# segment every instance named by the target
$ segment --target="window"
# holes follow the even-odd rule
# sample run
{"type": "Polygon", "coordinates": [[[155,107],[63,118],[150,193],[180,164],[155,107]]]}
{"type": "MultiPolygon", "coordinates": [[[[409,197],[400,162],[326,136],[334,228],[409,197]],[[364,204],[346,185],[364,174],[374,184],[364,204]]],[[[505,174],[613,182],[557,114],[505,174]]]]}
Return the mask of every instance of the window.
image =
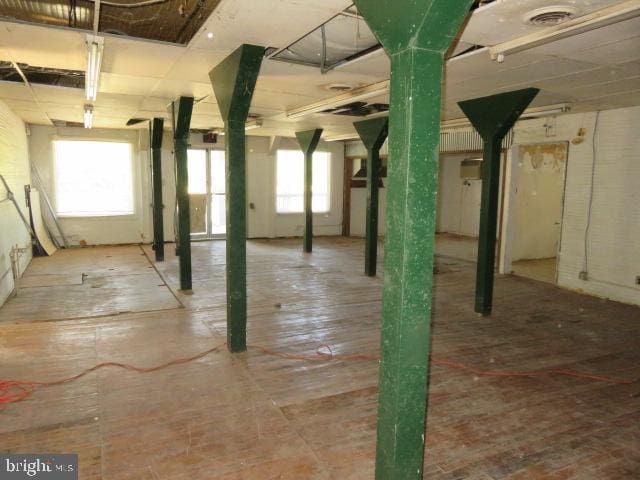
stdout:
{"type": "Polygon", "coordinates": [[[60,140],[54,142],[55,166],[55,194],[57,215],[65,217],[79,217],[133,215],[134,211],[132,155],[130,144],[121,142],[77,141],[60,140]]]}
{"type": "MultiPolygon", "coordinates": [[[[301,151],[291,150],[277,150],[277,192],[276,209],[278,213],[300,213],[304,211],[304,156],[301,151]]],[[[327,213],[330,209],[330,154],[326,152],[314,152],[313,159],[312,210],[317,213],[327,213]]]]}

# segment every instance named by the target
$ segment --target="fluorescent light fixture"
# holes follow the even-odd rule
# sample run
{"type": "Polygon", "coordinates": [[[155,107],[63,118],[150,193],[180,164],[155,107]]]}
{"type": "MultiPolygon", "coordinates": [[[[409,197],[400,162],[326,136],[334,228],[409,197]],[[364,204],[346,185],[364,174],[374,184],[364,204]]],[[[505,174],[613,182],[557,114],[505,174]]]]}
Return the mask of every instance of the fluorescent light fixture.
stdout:
{"type": "Polygon", "coordinates": [[[357,140],[360,138],[358,134],[354,132],[355,133],[353,133],[330,135],[324,138],[323,140],[327,142],[343,141],[352,140],[357,140]]]}
{"type": "Polygon", "coordinates": [[[99,80],[104,47],[104,39],[96,35],[92,35],[88,34],[86,37],[87,57],[87,67],[85,75],[85,83],[86,99],[90,101],[95,101],[97,97],[99,80]]]}
{"type": "Polygon", "coordinates": [[[621,3],[595,11],[591,13],[522,37],[499,44],[489,48],[489,52],[492,59],[502,63],[505,56],[530,49],[566,38],[613,24],[636,17],[640,15],[640,0],[628,0],[621,3]]]}
{"type": "Polygon", "coordinates": [[[245,127],[245,131],[253,130],[254,129],[261,128],[263,124],[263,120],[261,119],[257,119],[246,122],[245,127]]]}
{"type": "MultiPolygon", "coordinates": [[[[540,107],[535,107],[527,109],[519,118],[519,120],[523,120],[556,115],[566,113],[570,111],[571,107],[570,103],[562,103],[540,107]]],[[[441,128],[444,130],[449,129],[471,127],[470,122],[465,118],[460,118],[458,119],[448,120],[441,123],[441,128]]]]}
{"type": "Polygon", "coordinates": [[[84,128],[90,129],[92,128],[93,120],[93,106],[89,105],[85,105],[84,108],[84,128]]]}
{"type": "Polygon", "coordinates": [[[345,93],[300,107],[291,110],[286,112],[286,117],[291,119],[298,118],[320,112],[330,109],[339,107],[353,102],[360,101],[389,93],[389,80],[385,80],[377,83],[357,88],[345,93]]]}

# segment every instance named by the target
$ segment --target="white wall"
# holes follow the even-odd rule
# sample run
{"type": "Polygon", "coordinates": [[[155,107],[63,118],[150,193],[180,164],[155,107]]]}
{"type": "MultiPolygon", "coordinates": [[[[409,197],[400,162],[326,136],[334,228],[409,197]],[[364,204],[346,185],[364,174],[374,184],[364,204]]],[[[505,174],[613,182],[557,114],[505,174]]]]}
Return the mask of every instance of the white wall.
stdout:
{"type": "Polygon", "coordinates": [[[599,114],[595,139],[595,169],[593,173],[593,200],[590,216],[589,211],[596,113],[564,115],[557,118],[553,136],[545,134],[546,119],[529,120],[518,123],[515,130],[515,144],[526,144],[554,141],[570,141],[578,136],[579,129],[583,128],[587,131],[582,143],[570,143],[566,175],[565,199],[558,269],[558,282],[561,286],[620,301],[640,305],[640,286],[635,285],[636,276],[640,274],[640,191],[638,179],[640,175],[640,136],[637,129],[640,124],[640,107],[604,111],[599,114]],[[587,238],[588,280],[581,280],[578,275],[585,267],[585,237],[589,216],[591,221],[587,238]]]}
{"type": "MultiPolygon", "coordinates": [[[[0,173],[6,180],[24,214],[28,218],[23,185],[30,184],[28,146],[24,123],[0,100],[0,173]]],[[[0,306],[4,303],[14,288],[10,254],[12,247],[16,245],[21,248],[27,248],[21,259],[21,273],[26,268],[31,259],[31,245],[29,233],[19,216],[12,202],[6,201],[0,204],[0,306]]],[[[6,192],[4,186],[0,186],[0,199],[6,198],[6,192]]]]}
{"type": "Polygon", "coordinates": [[[437,231],[467,236],[477,237],[479,230],[480,207],[482,184],[481,180],[471,179],[467,180],[460,177],[460,170],[461,162],[467,158],[479,158],[479,155],[460,155],[449,154],[440,156],[439,167],[439,183],[437,219],[437,231]]]}
{"type": "MultiPolygon", "coordinates": [[[[460,164],[465,158],[478,157],[471,154],[460,155],[449,154],[440,156],[439,165],[439,187],[437,218],[437,231],[475,237],[478,236],[481,187],[481,182],[477,180],[469,180],[465,182],[460,176],[460,164]]],[[[350,230],[351,236],[364,236],[366,223],[366,188],[351,188],[351,218],[350,230]]],[[[380,188],[379,193],[379,235],[384,236],[386,229],[386,188],[380,188]]],[[[358,149],[356,145],[350,144],[346,153],[354,155],[367,155],[363,147],[358,149]]],[[[358,168],[358,162],[354,162],[354,169],[358,168]]],[[[382,180],[386,185],[386,179],[382,180]]]]}
{"type": "Polygon", "coordinates": [[[150,179],[148,151],[148,136],[144,132],[139,135],[138,130],[118,130],[74,128],[68,127],[31,126],[29,145],[31,160],[37,169],[55,209],[54,166],[53,141],[57,139],[108,140],[128,141],[132,144],[134,171],[134,188],[135,214],[128,216],[107,217],[59,218],[62,229],[71,245],[85,243],[89,245],[134,243],[149,242],[152,238],[150,208],[150,179]]]}
{"type": "MultiPolygon", "coordinates": [[[[270,154],[270,141],[269,137],[247,136],[246,150],[247,172],[247,226],[249,238],[268,238],[298,236],[303,235],[304,221],[304,214],[276,214],[276,153],[270,154]],[[252,202],[255,208],[248,208],[252,202]]],[[[317,150],[331,152],[331,205],[328,214],[314,214],[314,235],[341,235],[342,221],[344,144],[340,142],[325,143],[321,141],[317,150]]],[[[163,184],[165,239],[170,242],[174,239],[173,220],[175,205],[175,182],[171,133],[166,130],[163,139],[163,184]]],[[[195,148],[225,149],[224,136],[219,136],[216,144],[202,144],[202,135],[192,134],[190,138],[190,145],[195,148]]],[[[296,139],[284,138],[279,143],[279,149],[300,149],[296,139]]]]}

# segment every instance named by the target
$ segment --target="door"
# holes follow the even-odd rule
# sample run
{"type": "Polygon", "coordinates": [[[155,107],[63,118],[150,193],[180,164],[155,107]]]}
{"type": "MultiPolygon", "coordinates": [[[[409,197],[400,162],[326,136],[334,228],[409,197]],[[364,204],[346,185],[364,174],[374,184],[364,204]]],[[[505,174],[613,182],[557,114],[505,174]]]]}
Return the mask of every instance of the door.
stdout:
{"type": "Polygon", "coordinates": [[[193,240],[200,240],[223,237],[226,232],[225,168],[225,158],[224,151],[204,149],[188,149],[188,158],[189,191],[190,203],[191,236],[193,240]]]}

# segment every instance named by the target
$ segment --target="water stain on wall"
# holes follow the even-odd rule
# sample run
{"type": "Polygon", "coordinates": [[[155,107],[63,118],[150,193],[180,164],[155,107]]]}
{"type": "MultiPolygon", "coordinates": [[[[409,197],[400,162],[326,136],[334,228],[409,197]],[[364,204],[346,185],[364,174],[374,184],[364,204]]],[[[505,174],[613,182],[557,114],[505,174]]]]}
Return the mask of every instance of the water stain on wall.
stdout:
{"type": "Polygon", "coordinates": [[[523,159],[528,157],[533,169],[540,169],[544,164],[545,158],[552,159],[552,164],[551,166],[555,171],[560,172],[564,170],[567,156],[567,143],[551,143],[545,144],[523,145],[519,147],[519,158],[523,159]]]}

